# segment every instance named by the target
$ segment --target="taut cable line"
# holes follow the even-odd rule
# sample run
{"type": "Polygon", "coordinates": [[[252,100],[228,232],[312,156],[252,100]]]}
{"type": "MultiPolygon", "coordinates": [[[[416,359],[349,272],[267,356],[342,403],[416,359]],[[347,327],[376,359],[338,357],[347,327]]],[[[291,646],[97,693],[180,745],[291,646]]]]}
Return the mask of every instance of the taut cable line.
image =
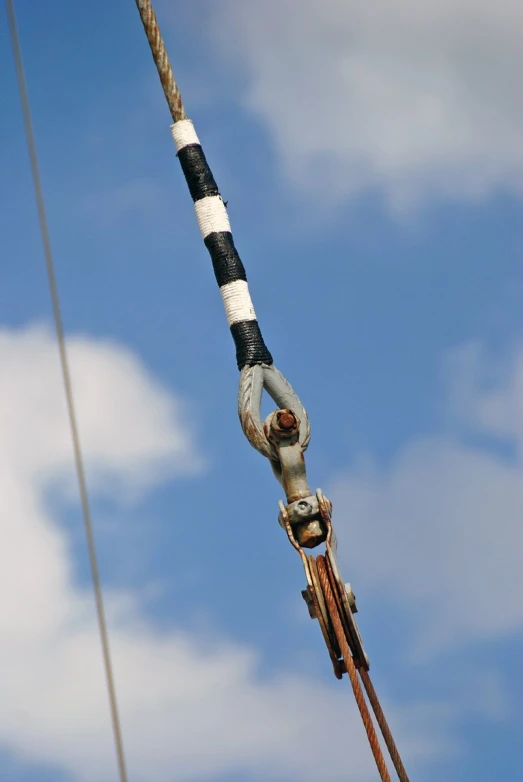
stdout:
{"type": "Polygon", "coordinates": [[[110,649],[107,625],[88,493],[69,363],[53,257],[37,154],[22,56],[15,15],[13,0],[5,0],[19,89],[35,196],[42,240],[56,332],[70,428],[87,545],[96,606],[96,610],[110,710],[118,769],[120,782],[124,782],[128,780],[110,649]]]}
{"type": "Polygon", "coordinates": [[[318,619],[337,679],[348,673],[382,782],[390,782],[389,774],[361,685],[361,679],[400,781],[409,781],[368,672],[370,666],[354,615],[357,611],[355,598],[349,585],[342,581],[336,559],[336,542],[331,520],[332,505],[318,488],[314,495],[308,485],[303,454],[310,440],[310,425],[306,411],[289,383],[273,364],[273,359],[263,340],[248,287],[245,269],[234,243],[228,213],[192,122],[187,116],[150,0],[135,0],[164,92],[173,122],[171,130],[178,158],[192,198],[200,231],[210,256],[236,350],[237,365],[241,372],[238,400],[238,412],[243,431],[252,446],[269,460],[274,473],[284,489],[288,505],[280,504],[279,521],[300,557],[306,574],[307,588],[302,593],[312,618],[318,619]],[[264,388],[280,408],[262,422],[260,407],[264,388]],[[303,550],[314,548],[325,543],[326,554],[313,557],[303,550]]]}

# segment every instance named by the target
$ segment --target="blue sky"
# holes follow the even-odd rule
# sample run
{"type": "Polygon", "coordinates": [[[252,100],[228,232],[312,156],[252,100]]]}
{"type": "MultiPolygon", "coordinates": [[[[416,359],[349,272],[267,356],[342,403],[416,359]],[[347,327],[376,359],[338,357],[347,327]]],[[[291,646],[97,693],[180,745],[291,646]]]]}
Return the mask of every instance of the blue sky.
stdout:
{"type": "MultiPolygon", "coordinates": [[[[517,34],[522,12],[511,2],[437,4],[377,0],[370,10],[354,2],[225,3],[162,1],[156,8],[184,99],[224,196],[266,343],[307,407],[313,427],[307,458],[309,479],[332,498],[344,576],[356,589],[361,625],[375,680],[413,781],[479,782],[512,777],[522,766],[522,535],[520,527],[523,363],[521,182],[523,105],[515,75],[523,64],[517,34]]],[[[169,117],[134,3],[115,0],[108,6],[18,1],[17,13],[77,399],[109,616],[130,779],[236,782],[376,779],[348,683],[334,680],[320,634],[301,602],[301,566],[277,523],[277,502],[282,493],[265,461],[245,442],[235,414],[238,375],[222,305],[170,136],[169,117]],[[317,730],[328,731],[317,747],[309,738],[317,730]]],[[[0,387],[3,426],[1,515],[5,541],[0,565],[3,692],[0,710],[0,776],[13,782],[108,782],[116,778],[92,598],[44,266],[11,53],[4,17],[0,29],[2,83],[0,353],[4,367],[0,387]]]]}

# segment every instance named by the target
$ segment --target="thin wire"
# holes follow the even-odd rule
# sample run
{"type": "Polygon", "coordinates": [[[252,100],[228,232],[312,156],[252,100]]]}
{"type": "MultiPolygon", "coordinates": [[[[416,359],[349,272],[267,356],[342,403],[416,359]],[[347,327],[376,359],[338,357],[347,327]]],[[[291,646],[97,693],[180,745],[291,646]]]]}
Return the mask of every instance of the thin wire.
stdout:
{"type": "Polygon", "coordinates": [[[136,0],[136,3],[159,75],[172,118],[174,123],[187,118],[185,113],[180,92],[172,70],[164,42],[160,32],[155,13],[149,0],[136,0]]]}
{"type": "Polygon", "coordinates": [[[36,201],[43,245],[62,371],[78,482],[90,563],[108,694],[120,782],[124,782],[128,780],[110,651],[108,633],[94,536],[76,414],[60,304],[40,176],[21,50],[17,28],[13,0],[6,0],[6,6],[22,107],[36,201]]]}

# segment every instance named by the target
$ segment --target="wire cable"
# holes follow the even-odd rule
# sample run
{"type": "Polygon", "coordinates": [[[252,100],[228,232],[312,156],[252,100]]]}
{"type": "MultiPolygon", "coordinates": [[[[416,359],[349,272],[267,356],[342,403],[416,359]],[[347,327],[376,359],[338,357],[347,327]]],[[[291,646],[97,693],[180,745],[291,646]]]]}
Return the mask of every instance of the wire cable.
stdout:
{"type": "Polygon", "coordinates": [[[227,210],[227,203],[223,200],[191,120],[187,117],[153,7],[150,0],[135,0],[173,122],[171,130],[177,154],[194,206],[197,220],[204,243],[209,253],[222,298],[229,327],[236,349],[236,360],[240,371],[246,366],[261,364],[269,366],[273,364],[273,358],[264,341],[249,290],[246,271],[234,242],[227,210]]]}
{"type": "Polygon", "coordinates": [[[399,778],[400,782],[410,782],[391,732],[379,700],[369,675],[363,666],[359,666],[359,673],[362,680],[370,703],[372,707],[393,763],[399,778]]]}
{"type": "Polygon", "coordinates": [[[120,782],[128,782],[120,721],[118,710],[113,670],[99,569],[78,426],[58,290],[39,168],[22,56],[17,27],[13,0],[5,0],[23,115],[35,195],[50,292],[68,413],[77,476],[95,598],[97,618],[101,643],[120,782]]]}
{"type": "Polygon", "coordinates": [[[347,673],[351,683],[355,698],[369,742],[382,782],[392,782],[384,758],[365,699],[358,677],[354,661],[348,645],[334,595],[330,584],[324,556],[319,555],[316,560],[318,573],[334,632],[346,666],[347,673]]]}
{"type": "MultiPolygon", "coordinates": [[[[245,271],[234,246],[226,209],[192,123],[187,117],[153,7],[150,0],[135,0],[174,124],[171,128],[178,156],[193,200],[200,229],[213,263],[215,273],[224,301],[227,317],[237,349],[237,360],[240,371],[257,364],[272,366],[272,356],[264,344],[248,291],[245,271]]],[[[347,671],[382,782],[390,782],[390,777],[353,660],[335,604],[334,596],[330,586],[324,557],[319,556],[316,561],[325,597],[330,606],[335,634],[344,658],[347,671]]],[[[367,672],[360,668],[360,675],[392,760],[401,782],[409,781],[377,696],[367,672]]]]}
{"type": "Polygon", "coordinates": [[[175,79],[163,39],[159,28],[154,10],[149,0],[136,0],[136,3],[159,75],[172,118],[175,123],[186,118],[181,96],[177,83],[175,79]]]}

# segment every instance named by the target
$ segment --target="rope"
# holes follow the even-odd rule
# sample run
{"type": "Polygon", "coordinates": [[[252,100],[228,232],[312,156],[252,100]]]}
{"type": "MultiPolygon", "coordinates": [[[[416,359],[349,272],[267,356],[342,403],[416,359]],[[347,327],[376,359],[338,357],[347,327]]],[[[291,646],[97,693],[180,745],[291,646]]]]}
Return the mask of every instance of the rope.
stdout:
{"type": "Polygon", "coordinates": [[[236,356],[238,369],[259,364],[272,365],[273,359],[263,339],[248,288],[246,272],[234,243],[226,207],[205,156],[192,122],[186,116],[181,97],[150,0],[135,0],[158,72],[173,121],[171,129],[179,161],[191,195],[202,237],[211,258],[217,283],[220,289],[230,331],[236,347],[236,356]]]}
{"type": "Polygon", "coordinates": [[[362,680],[370,703],[372,707],[396,771],[401,782],[409,782],[409,780],[383,711],[369,675],[367,671],[360,665],[359,673],[362,680]]]}
{"type": "MultiPolygon", "coordinates": [[[[249,292],[244,268],[234,246],[226,208],[204,154],[192,123],[186,116],[179,89],[174,77],[165,46],[150,0],[135,0],[158,72],[173,121],[172,132],[178,155],[194,205],[202,236],[211,256],[216,278],[221,292],[229,326],[237,348],[237,360],[239,369],[256,364],[272,365],[272,358],[263,341],[249,292]]],[[[346,640],[329,582],[324,557],[317,557],[318,569],[330,597],[333,621],[337,626],[335,630],[371,747],[383,782],[391,782],[370,714],[359,682],[356,668],[346,640]]],[[[409,782],[378,699],[367,672],[360,672],[369,698],[401,782],[409,782]]]]}
{"type": "Polygon", "coordinates": [[[15,16],[13,0],[6,0],[6,6],[22,108],[29,155],[43,246],[62,372],[78,482],[96,606],[96,610],[106,679],[120,782],[127,782],[127,776],[122,737],[110,651],[107,626],[93,529],[75,407],[55,270],[46,215],[27,89],[23,66],[23,62],[15,16]]]}
{"type": "Polygon", "coordinates": [[[154,10],[149,0],[135,0],[137,5],[146,35],[148,39],[171,115],[174,123],[186,119],[186,116],[178,86],[174,77],[163,39],[161,35],[154,10]]]}
{"type": "Polygon", "coordinates": [[[335,598],[333,594],[329,579],[324,556],[319,555],[316,560],[319,577],[338,644],[342,653],[355,698],[369,742],[382,782],[391,782],[391,780],[366,701],[358,677],[356,668],[345,635],[335,598]]]}

